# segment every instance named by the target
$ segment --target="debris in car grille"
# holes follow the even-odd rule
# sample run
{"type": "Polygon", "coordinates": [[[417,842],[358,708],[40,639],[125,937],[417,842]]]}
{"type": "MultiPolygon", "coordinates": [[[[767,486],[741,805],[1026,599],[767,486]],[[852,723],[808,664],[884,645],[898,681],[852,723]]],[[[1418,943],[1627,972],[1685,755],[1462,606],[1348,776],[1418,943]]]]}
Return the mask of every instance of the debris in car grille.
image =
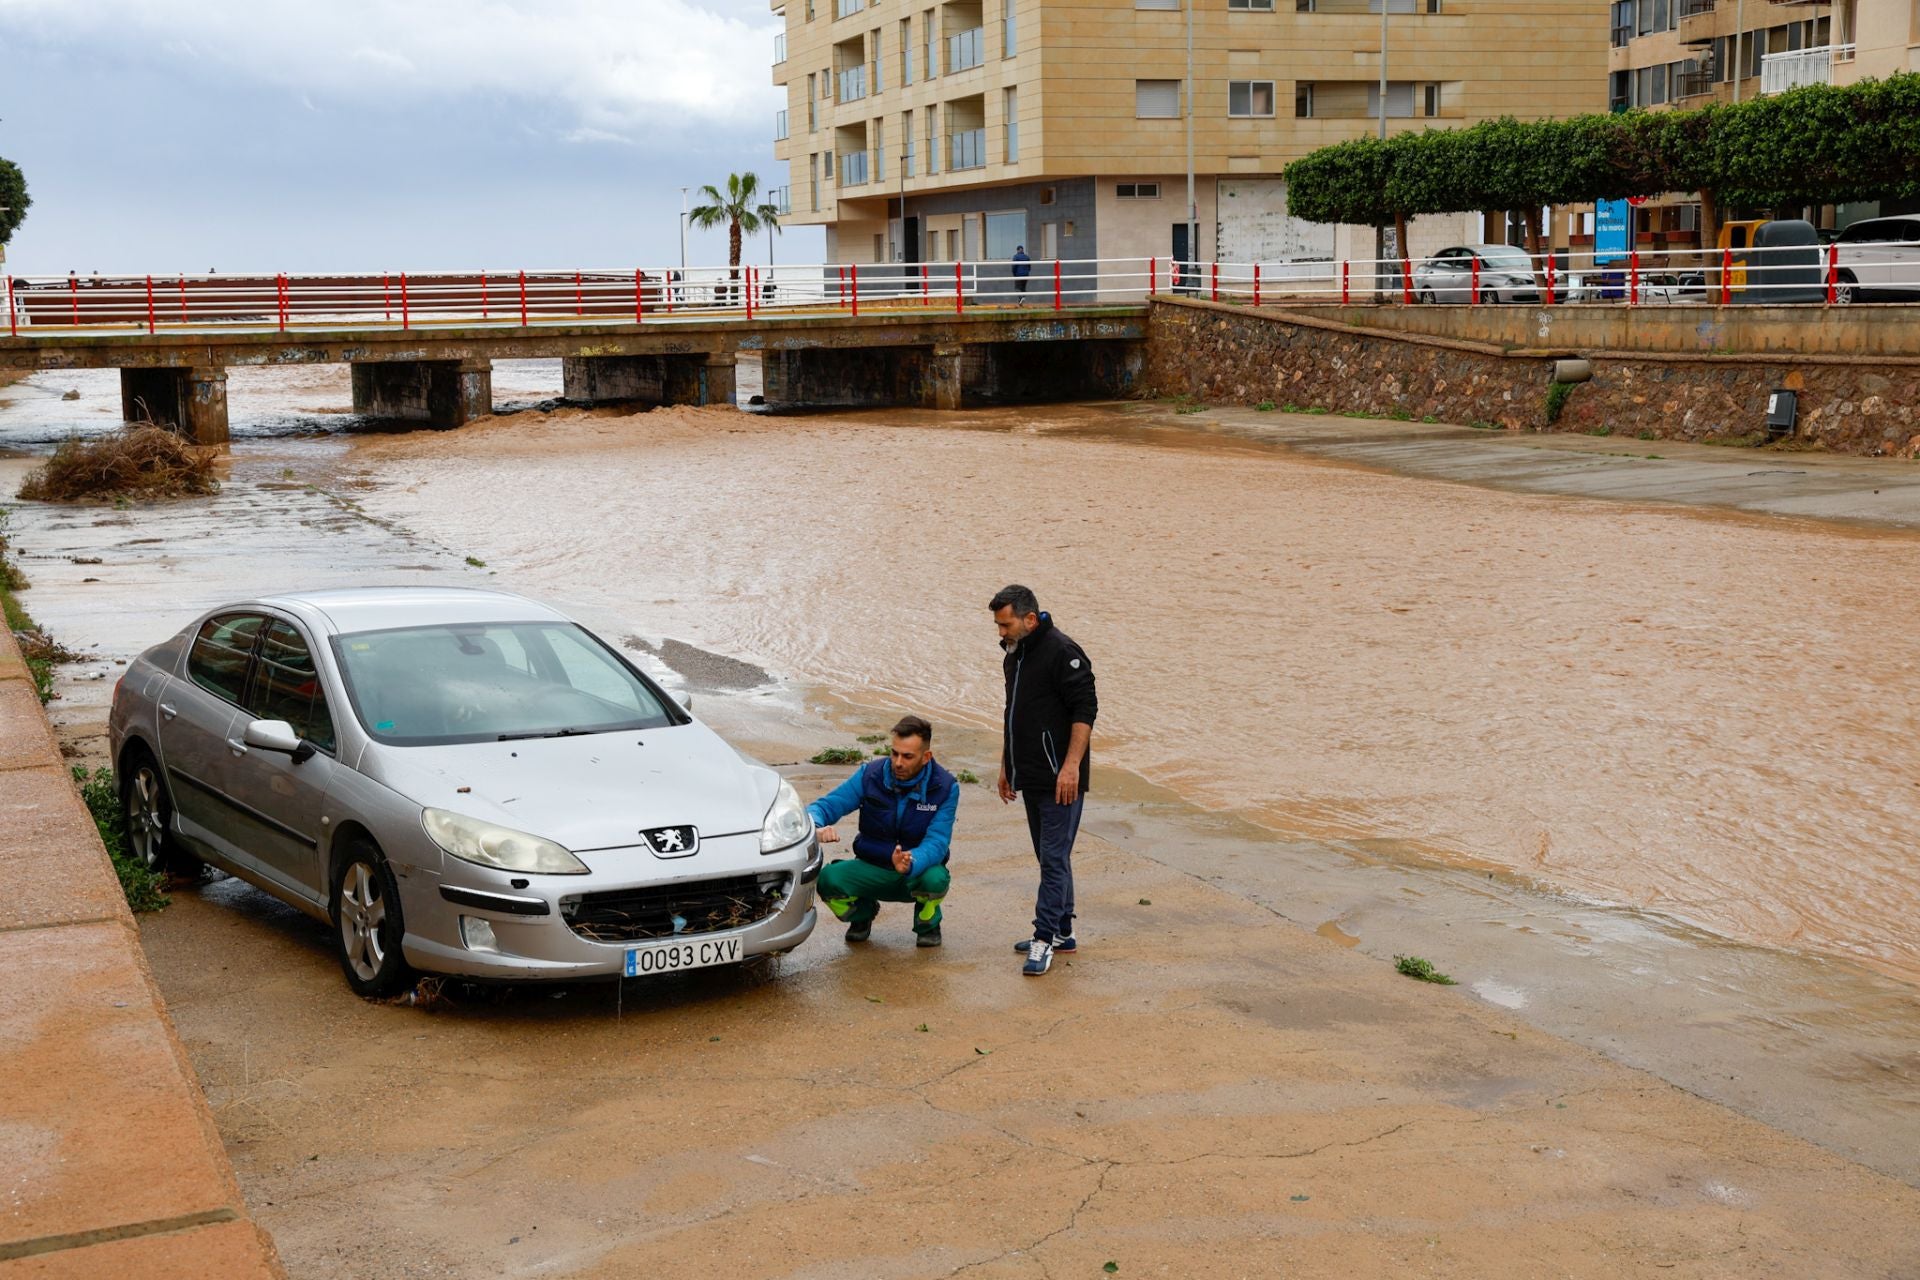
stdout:
{"type": "Polygon", "coordinates": [[[785,903],[790,876],[780,874],[739,876],[680,884],[596,892],[561,899],[560,913],[576,934],[596,941],[621,942],[703,934],[746,926],[771,916],[785,903]]]}

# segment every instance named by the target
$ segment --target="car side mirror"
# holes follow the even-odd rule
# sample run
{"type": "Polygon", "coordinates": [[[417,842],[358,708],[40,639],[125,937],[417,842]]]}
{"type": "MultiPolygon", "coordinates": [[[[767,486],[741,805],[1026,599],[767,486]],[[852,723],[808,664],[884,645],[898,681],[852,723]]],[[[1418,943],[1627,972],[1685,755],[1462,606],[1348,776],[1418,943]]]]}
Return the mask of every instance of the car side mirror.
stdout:
{"type": "Polygon", "coordinates": [[[299,736],[288,722],[280,720],[254,720],[247,725],[243,733],[243,741],[248,747],[289,755],[295,764],[303,762],[315,753],[315,748],[299,736]]]}

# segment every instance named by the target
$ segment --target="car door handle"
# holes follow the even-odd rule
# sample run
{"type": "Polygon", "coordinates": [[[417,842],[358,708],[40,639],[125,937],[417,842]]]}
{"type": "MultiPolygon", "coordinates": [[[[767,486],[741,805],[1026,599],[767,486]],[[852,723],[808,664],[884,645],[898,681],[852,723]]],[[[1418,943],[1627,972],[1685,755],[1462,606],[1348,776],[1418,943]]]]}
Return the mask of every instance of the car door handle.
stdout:
{"type": "Polygon", "coordinates": [[[234,755],[239,756],[247,754],[249,750],[243,740],[235,738],[228,738],[227,744],[234,755]]]}
{"type": "Polygon", "coordinates": [[[170,720],[176,717],[178,713],[176,708],[167,704],[161,703],[158,708],[165,719],[170,720]]]}

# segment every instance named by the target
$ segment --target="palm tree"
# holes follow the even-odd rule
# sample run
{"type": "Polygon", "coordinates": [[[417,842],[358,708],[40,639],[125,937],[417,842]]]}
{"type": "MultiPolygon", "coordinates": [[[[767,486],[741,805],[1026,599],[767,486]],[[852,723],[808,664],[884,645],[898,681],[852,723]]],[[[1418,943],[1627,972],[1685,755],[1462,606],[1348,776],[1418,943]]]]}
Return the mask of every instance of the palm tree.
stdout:
{"type": "Polygon", "coordinates": [[[774,232],[779,230],[779,209],[773,203],[759,199],[758,177],[752,172],[728,175],[725,195],[710,184],[701,187],[699,194],[703,202],[689,211],[688,218],[693,226],[705,231],[726,223],[729,231],[729,262],[731,279],[738,281],[744,234],[756,233],[764,225],[774,232]]]}

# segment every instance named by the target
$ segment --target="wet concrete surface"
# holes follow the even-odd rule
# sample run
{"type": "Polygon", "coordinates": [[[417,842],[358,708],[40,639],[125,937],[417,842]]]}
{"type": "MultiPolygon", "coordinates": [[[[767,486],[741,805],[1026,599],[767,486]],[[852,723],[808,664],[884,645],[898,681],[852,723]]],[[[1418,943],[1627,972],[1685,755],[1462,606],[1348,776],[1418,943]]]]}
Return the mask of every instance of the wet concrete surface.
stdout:
{"type": "MultiPolygon", "coordinates": [[[[1293,838],[1103,767],[1080,862],[1086,950],[1043,980],[1021,979],[1009,944],[1023,932],[1034,876],[1020,823],[982,788],[967,789],[946,949],[917,953],[887,915],[868,949],[848,949],[825,928],[763,984],[734,974],[600,988],[453,993],[452,1004],[371,1007],[348,996],[320,927],[233,881],[185,892],[143,927],[148,951],[255,1209],[297,1276],[623,1275],[669,1267],[691,1274],[1032,1275],[1119,1274],[1904,1275],[1917,1272],[1920,1007],[1910,986],[1814,955],[1730,944],[1657,915],[1567,895],[1509,867],[1464,865],[1402,840],[1293,838]],[[1426,955],[1463,986],[1430,988],[1391,973],[1394,953],[1426,955]]],[[[659,633],[706,598],[710,558],[676,566],[679,591],[603,569],[606,591],[583,590],[561,548],[453,539],[403,518],[404,474],[334,440],[242,444],[228,490],[210,503],[139,511],[32,512],[15,526],[37,584],[27,603],[69,644],[101,652],[63,680],[63,737],[88,750],[117,662],[211,603],[286,582],[473,581],[558,596],[610,636],[635,634],[648,661],[735,742],[773,762],[883,726],[904,699],[890,675],[823,689],[746,643],[724,655],[659,633]],[[247,530],[257,554],[209,535],[206,512],[247,530]]],[[[942,758],[989,776],[991,733],[965,716],[942,720],[942,758]]],[[[813,494],[850,556],[866,547],[844,508],[813,494]]],[[[843,608],[858,595],[847,581],[827,581],[815,607],[843,608]]],[[[1524,446],[1457,431],[1463,454],[1524,446]]],[[[588,426],[602,448],[633,428],[615,418],[588,426]]],[[[827,789],[834,774],[795,769],[804,795],[827,789]]],[[[1118,424],[1109,433],[1164,433],[1165,424],[1118,424]]]]}

